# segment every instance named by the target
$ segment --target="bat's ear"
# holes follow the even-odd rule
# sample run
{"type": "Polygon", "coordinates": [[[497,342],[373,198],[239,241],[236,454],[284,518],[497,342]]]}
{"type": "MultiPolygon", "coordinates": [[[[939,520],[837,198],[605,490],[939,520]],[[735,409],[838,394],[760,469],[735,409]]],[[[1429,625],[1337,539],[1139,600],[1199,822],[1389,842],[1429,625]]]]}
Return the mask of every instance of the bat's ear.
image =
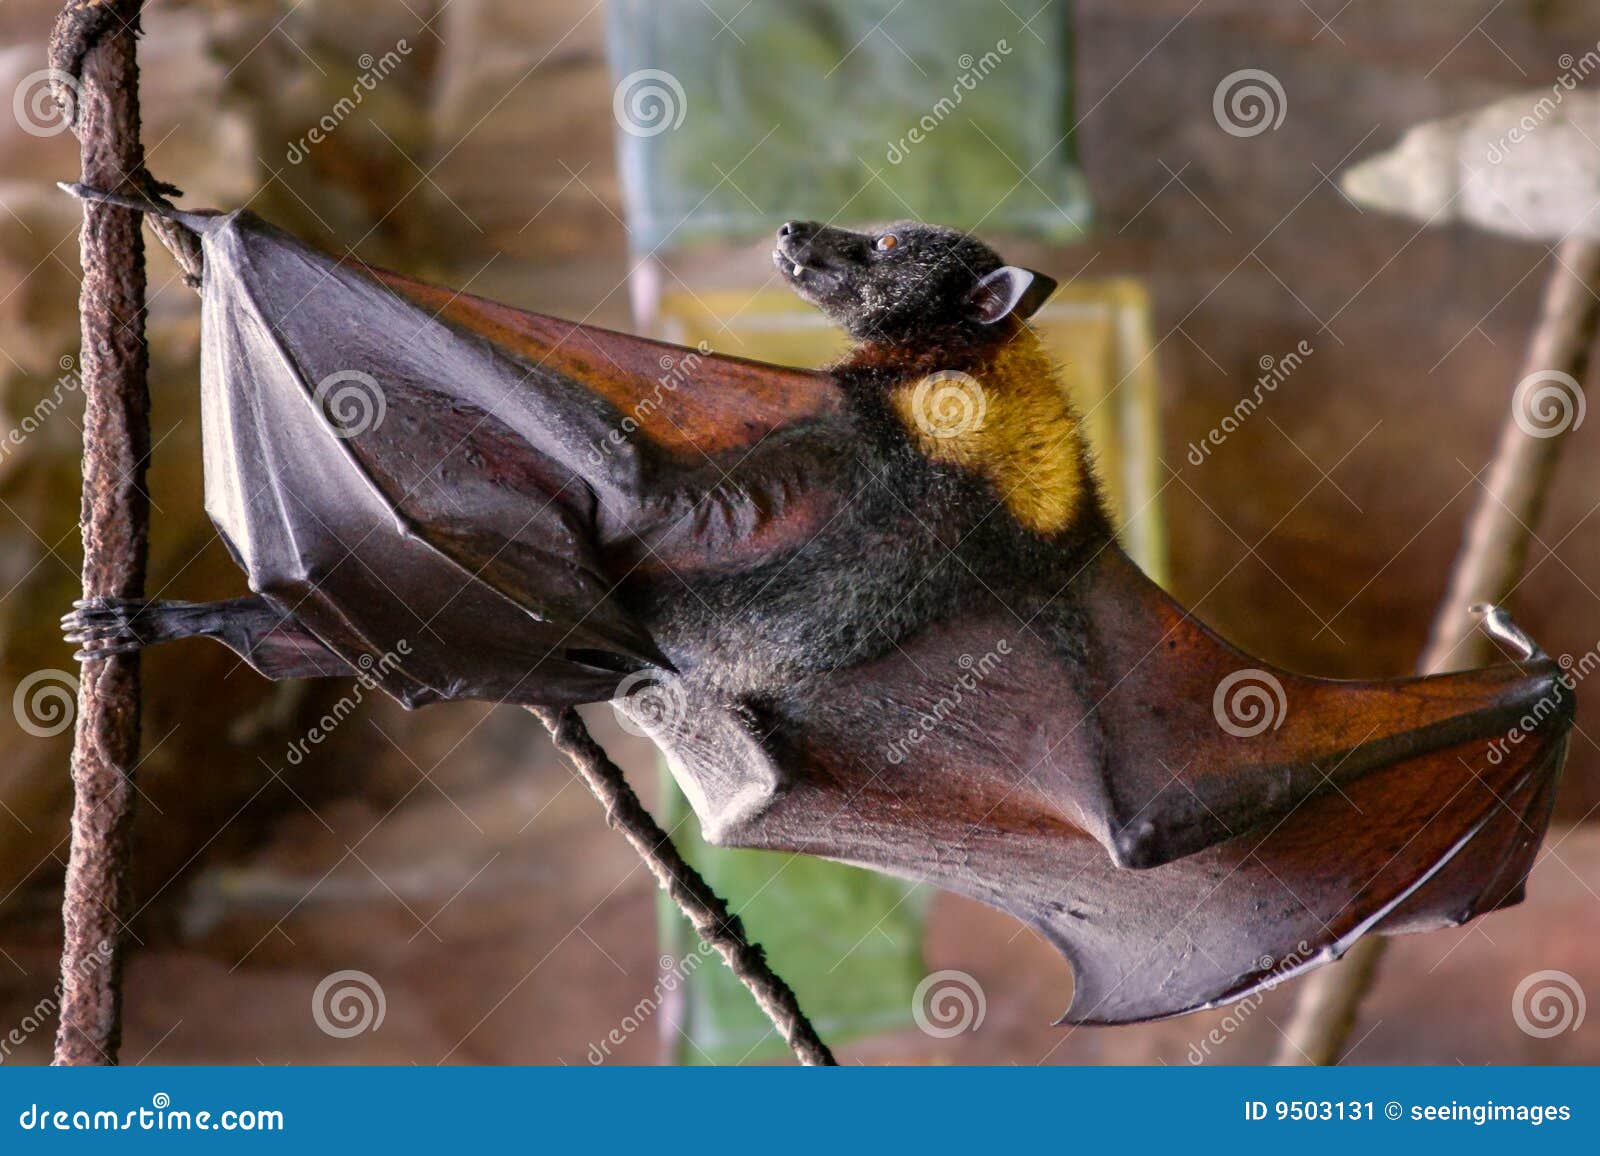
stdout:
{"type": "Polygon", "coordinates": [[[1004,266],[981,278],[969,294],[966,303],[969,317],[984,324],[994,324],[1009,315],[1023,321],[1035,313],[1057,286],[1056,281],[1044,274],[1015,266],[1004,266]]]}

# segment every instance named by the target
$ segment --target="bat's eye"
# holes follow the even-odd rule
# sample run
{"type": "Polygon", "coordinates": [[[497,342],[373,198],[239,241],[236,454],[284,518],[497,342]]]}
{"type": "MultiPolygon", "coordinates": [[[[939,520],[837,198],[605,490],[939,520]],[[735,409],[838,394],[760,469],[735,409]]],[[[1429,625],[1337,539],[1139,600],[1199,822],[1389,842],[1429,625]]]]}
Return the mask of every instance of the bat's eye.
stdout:
{"type": "Polygon", "coordinates": [[[897,236],[891,233],[880,236],[876,242],[876,248],[880,251],[886,251],[894,249],[899,243],[897,236]]]}

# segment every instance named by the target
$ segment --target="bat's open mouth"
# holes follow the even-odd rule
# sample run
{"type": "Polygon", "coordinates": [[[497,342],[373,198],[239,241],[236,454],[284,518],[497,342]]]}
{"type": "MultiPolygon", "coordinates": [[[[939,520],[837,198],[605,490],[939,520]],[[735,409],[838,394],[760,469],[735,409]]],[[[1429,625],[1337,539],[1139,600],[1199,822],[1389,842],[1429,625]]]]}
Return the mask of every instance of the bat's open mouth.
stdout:
{"type": "Polygon", "coordinates": [[[788,280],[801,284],[809,277],[815,277],[823,272],[816,260],[816,255],[807,244],[794,244],[787,238],[781,237],[773,251],[773,260],[776,267],[788,280]]]}

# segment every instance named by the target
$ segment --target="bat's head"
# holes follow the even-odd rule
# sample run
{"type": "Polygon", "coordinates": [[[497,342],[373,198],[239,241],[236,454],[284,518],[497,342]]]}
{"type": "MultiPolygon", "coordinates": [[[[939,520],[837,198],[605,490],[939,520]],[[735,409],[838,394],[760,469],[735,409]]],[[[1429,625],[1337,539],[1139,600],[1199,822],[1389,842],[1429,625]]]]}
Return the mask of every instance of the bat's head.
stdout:
{"type": "Polygon", "coordinates": [[[860,341],[935,338],[946,332],[977,329],[1004,332],[1010,320],[1025,320],[1042,304],[1056,285],[1048,276],[1007,264],[988,246],[959,230],[916,222],[901,222],[863,233],[811,222],[791,221],[778,230],[773,260],[783,278],[804,298],[860,341]]]}

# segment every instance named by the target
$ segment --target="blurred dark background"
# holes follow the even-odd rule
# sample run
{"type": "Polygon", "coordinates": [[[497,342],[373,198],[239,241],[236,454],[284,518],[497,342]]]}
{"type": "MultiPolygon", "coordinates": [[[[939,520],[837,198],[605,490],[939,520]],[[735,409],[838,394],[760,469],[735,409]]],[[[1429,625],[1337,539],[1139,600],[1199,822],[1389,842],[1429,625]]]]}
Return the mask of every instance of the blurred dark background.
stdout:
{"type": "MultiPolygon", "coordinates": [[[[1157,460],[1172,589],[1223,634],[1269,661],[1323,675],[1408,673],[1423,642],[1527,343],[1549,254],[1547,246],[1358,210],[1335,187],[1341,168],[1391,146],[1407,126],[1549,84],[1600,37],[1594,0],[1080,0],[1071,11],[1070,92],[1019,96],[1015,117],[1059,116],[1071,127],[1094,221],[1079,239],[1074,204],[1050,230],[979,229],[1064,280],[1134,276],[1147,288],[1161,401],[1157,460]],[[1244,68],[1269,71],[1285,92],[1283,125],[1247,138],[1220,131],[1211,102],[1220,79],[1244,68]],[[1276,359],[1304,340],[1315,350],[1257,414],[1196,466],[1187,455],[1276,359]]],[[[582,1063],[654,988],[662,952],[652,882],[526,714],[467,704],[409,713],[376,701],[296,760],[288,752],[348,686],[266,684],[219,647],[190,643],[149,654],[124,1062],[582,1063]],[[374,977],[385,995],[382,1026],[347,1037],[321,1030],[311,1007],[319,982],[348,969],[374,977]]],[[[201,205],[250,207],[329,248],[522,306],[628,329],[658,298],[630,242],[616,150],[617,18],[585,0],[171,1],[149,6],[141,52],[149,167],[201,205]],[[292,148],[403,40],[407,48],[319,144],[292,148]]],[[[53,187],[78,172],[74,138],[31,121],[18,104],[0,123],[0,400],[13,430],[53,394],[61,401],[0,459],[0,697],[76,674],[54,623],[77,593],[79,396],[58,382],[77,352],[77,206],[53,187]]],[[[1356,1032],[1351,1062],[1600,1062],[1600,1026],[1539,1038],[1517,1027],[1512,993],[1530,973],[1556,969],[1600,991],[1600,838],[1592,821],[1600,796],[1599,705],[1585,697],[1552,835],[1523,906],[1454,931],[1397,940],[1356,1032]]],[[[987,996],[983,1024],[950,1038],[856,1025],[846,1061],[1192,1063],[1200,1041],[1207,1062],[1264,1062],[1276,1047],[1294,984],[1247,1008],[1128,1029],[1052,1029],[1072,983],[1067,965],[1019,924],[964,900],[939,895],[926,916],[921,967],[969,972],[987,996]]],[[[70,796],[68,728],[0,709],[0,1036],[20,1024],[6,1062],[46,1062],[70,796]]],[[[238,594],[243,586],[200,508],[196,299],[152,244],[154,593],[196,599],[238,594]]],[[[1592,423],[1571,440],[1512,610],[1550,652],[1583,655],[1600,641],[1600,509],[1592,423]]],[[[22,92],[43,66],[52,0],[0,3],[0,94],[22,92]]],[[[768,246],[731,233],[724,244],[700,235],[676,268],[762,285],[768,246]]],[[[1004,36],[1019,46],[1063,16],[1058,0],[1037,23],[988,0],[968,5],[983,42],[952,47],[944,67],[1004,36]]],[[[593,725],[651,798],[657,782],[652,752],[598,709],[593,725]]],[[[1044,176],[961,140],[945,160],[1018,185],[1044,176]]],[[[643,1022],[607,1051],[613,1061],[654,1062],[663,1024],[643,1022]]],[[[687,118],[737,118],[739,110],[691,98],[687,118]]],[[[740,46],[738,4],[720,11],[728,53],[740,46]]],[[[820,914],[799,907],[784,916],[798,940],[820,914]]],[[[786,204],[753,203],[754,218],[790,215],[786,204]]]]}

